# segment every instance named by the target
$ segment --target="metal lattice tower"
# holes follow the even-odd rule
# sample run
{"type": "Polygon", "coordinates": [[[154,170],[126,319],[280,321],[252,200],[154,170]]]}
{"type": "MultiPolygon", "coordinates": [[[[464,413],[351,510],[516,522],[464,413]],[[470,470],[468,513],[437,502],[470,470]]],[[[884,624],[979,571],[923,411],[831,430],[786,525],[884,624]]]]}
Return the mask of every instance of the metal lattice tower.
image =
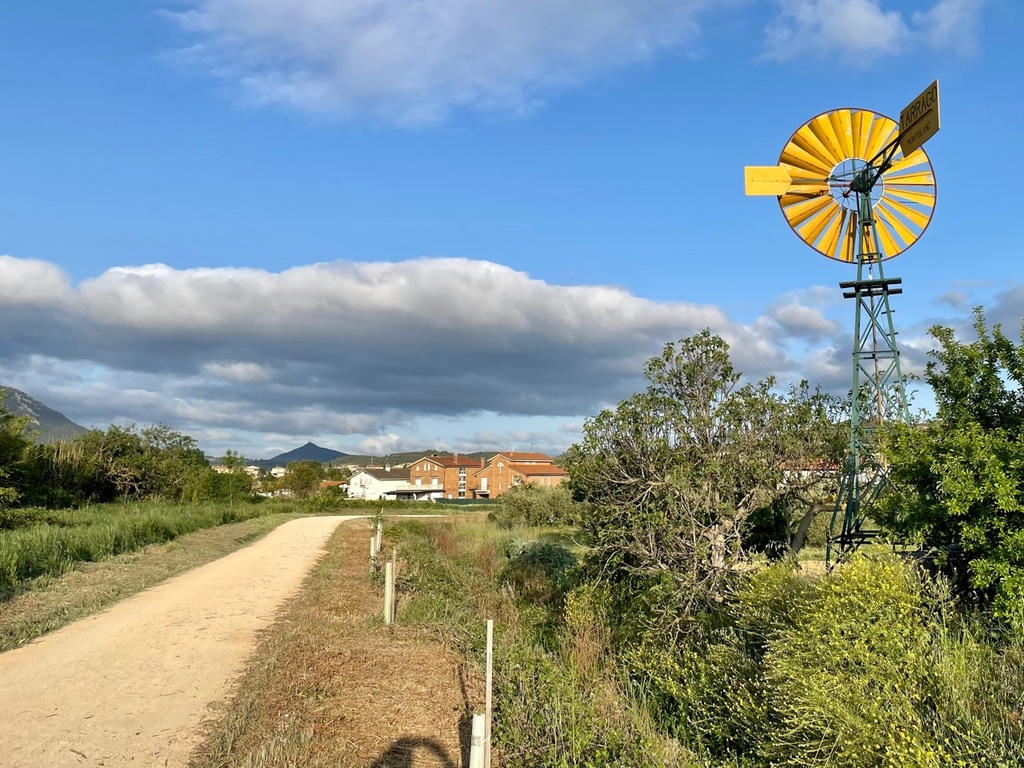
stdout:
{"type": "Polygon", "coordinates": [[[910,420],[890,297],[902,293],[901,279],[884,277],[883,263],[910,248],[930,224],[936,198],[933,168],[921,145],[939,129],[937,81],[902,112],[900,123],[868,110],[840,109],[817,115],[798,129],[783,149],[777,166],[746,167],[746,194],[776,196],[789,225],[806,244],[830,259],[856,265],[856,280],[839,283],[845,298],[855,300],[849,444],[831,520],[827,560],[843,558],[876,533],[867,527],[864,509],[886,484],[886,464],[877,444],[877,432],[885,422],[910,420]]]}

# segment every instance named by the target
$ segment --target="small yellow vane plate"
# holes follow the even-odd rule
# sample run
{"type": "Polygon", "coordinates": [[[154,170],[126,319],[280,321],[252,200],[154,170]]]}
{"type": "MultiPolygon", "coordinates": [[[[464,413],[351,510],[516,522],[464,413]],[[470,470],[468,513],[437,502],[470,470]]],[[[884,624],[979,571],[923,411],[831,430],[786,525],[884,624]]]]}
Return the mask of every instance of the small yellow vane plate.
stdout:
{"type": "MultiPolygon", "coordinates": [[[[817,115],[797,130],[782,150],[778,166],[746,167],[745,182],[747,195],[775,195],[790,226],[802,240],[824,256],[853,264],[857,257],[857,241],[864,229],[857,226],[860,215],[856,194],[849,189],[855,173],[860,170],[899,134],[899,125],[888,117],[866,110],[840,109],[817,115]]],[[[876,222],[877,242],[863,246],[883,260],[897,256],[919,239],[931,220],[936,200],[934,172],[927,154],[920,147],[907,156],[898,148],[890,166],[872,190],[872,209],[876,222]]]]}

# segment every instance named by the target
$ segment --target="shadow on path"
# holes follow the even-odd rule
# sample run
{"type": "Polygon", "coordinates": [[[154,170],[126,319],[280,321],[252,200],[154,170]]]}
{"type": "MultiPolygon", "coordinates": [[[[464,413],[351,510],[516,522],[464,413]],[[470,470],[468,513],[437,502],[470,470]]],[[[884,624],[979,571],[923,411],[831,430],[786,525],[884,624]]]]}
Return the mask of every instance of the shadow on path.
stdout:
{"type": "Polygon", "coordinates": [[[432,756],[437,762],[432,764],[440,765],[444,768],[459,768],[446,751],[436,740],[426,738],[404,737],[393,742],[387,750],[376,760],[371,764],[370,768],[413,768],[418,754],[422,751],[432,756]]]}

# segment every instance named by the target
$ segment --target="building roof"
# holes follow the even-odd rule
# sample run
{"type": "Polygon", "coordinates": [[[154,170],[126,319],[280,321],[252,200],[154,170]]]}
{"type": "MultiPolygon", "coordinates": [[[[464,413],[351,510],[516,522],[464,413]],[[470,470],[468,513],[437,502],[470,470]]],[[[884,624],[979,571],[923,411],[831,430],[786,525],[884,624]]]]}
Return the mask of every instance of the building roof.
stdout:
{"type": "Polygon", "coordinates": [[[492,461],[499,456],[503,456],[515,463],[553,463],[553,458],[546,454],[533,452],[507,451],[495,455],[491,460],[492,461]]]}
{"type": "Polygon", "coordinates": [[[390,470],[382,468],[372,468],[366,467],[353,474],[353,476],[363,473],[367,474],[378,480],[401,480],[408,481],[409,473],[407,469],[395,470],[390,470]]]}
{"type": "Polygon", "coordinates": [[[482,460],[465,456],[446,457],[433,455],[425,455],[411,463],[415,464],[422,461],[430,461],[444,467],[471,467],[480,468],[482,460]]]}
{"type": "MultiPolygon", "coordinates": [[[[522,463],[510,461],[508,465],[510,469],[527,476],[568,476],[568,471],[551,463],[522,463]]],[[[489,471],[493,468],[494,464],[490,464],[486,467],[478,469],[472,474],[476,476],[483,474],[489,471]]]]}

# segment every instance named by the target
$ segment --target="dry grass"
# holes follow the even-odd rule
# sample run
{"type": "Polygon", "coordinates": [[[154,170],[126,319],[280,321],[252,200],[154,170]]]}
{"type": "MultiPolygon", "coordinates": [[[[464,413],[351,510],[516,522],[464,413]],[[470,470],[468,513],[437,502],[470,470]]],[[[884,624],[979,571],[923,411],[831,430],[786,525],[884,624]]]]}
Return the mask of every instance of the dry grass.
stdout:
{"type": "Polygon", "coordinates": [[[341,525],[329,544],[329,551],[305,583],[301,593],[264,636],[250,666],[218,721],[210,724],[208,740],[193,754],[193,768],[296,766],[403,768],[439,766],[454,768],[468,763],[469,716],[482,699],[482,682],[467,670],[456,654],[417,628],[381,625],[382,593],[369,577],[365,543],[371,530],[364,522],[341,525]]]}
{"type": "Polygon", "coordinates": [[[173,576],[215,560],[248,544],[294,516],[285,514],[274,514],[237,523],[228,524],[187,534],[165,544],[147,546],[141,550],[92,563],[80,563],[71,571],[57,578],[45,577],[25,585],[25,590],[13,598],[0,603],[0,651],[11,649],[157,584],[173,576]]]}

